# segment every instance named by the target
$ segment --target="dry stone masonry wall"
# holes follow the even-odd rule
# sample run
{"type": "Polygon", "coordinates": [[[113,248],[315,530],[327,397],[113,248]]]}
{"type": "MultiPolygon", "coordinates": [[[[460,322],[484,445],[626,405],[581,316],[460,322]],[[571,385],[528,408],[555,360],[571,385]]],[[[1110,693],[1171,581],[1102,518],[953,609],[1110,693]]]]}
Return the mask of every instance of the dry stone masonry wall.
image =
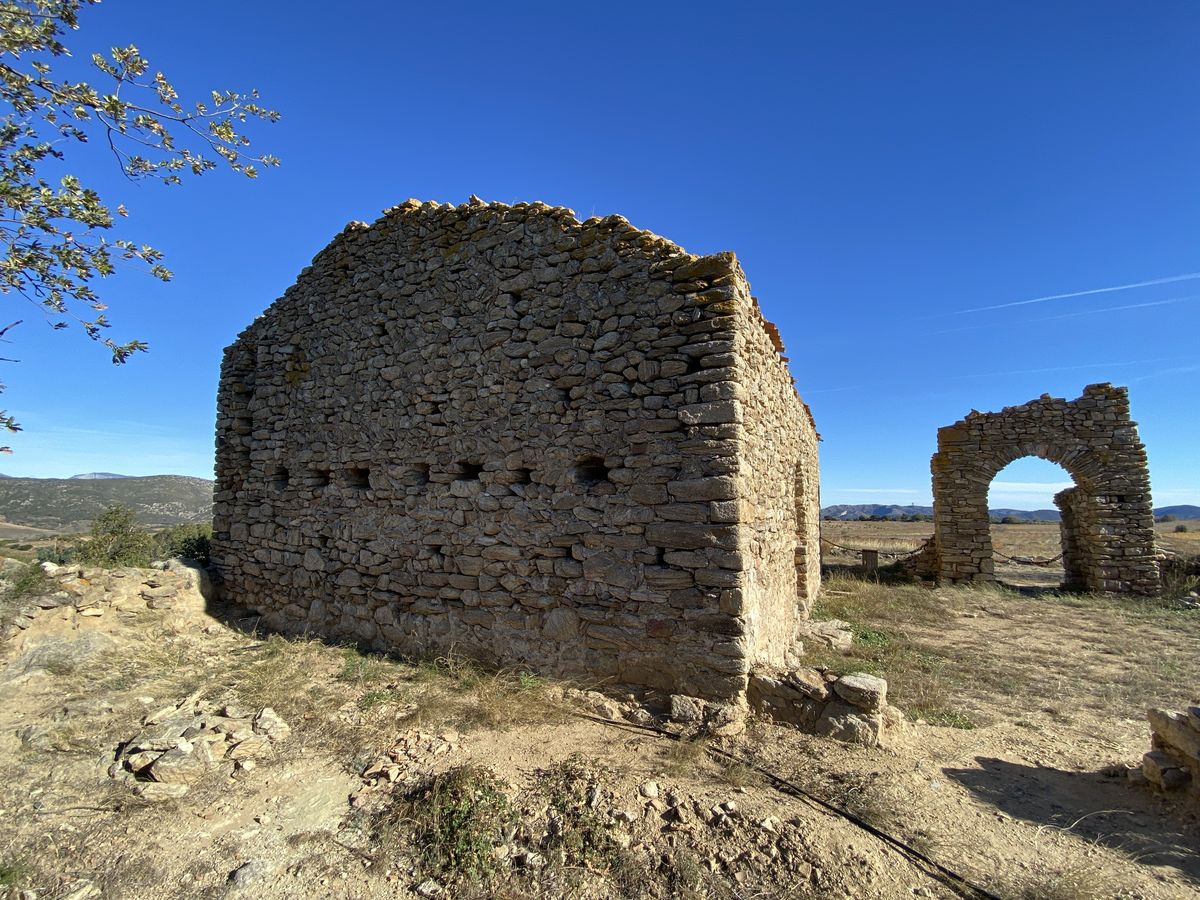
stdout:
{"type": "Polygon", "coordinates": [[[1186,788],[1185,793],[1195,800],[1200,799],[1200,707],[1192,706],[1181,714],[1159,709],[1148,709],[1148,717],[1151,728],[1152,749],[1143,756],[1141,771],[1146,780],[1163,790],[1170,792],[1186,788]]]}
{"type": "Polygon", "coordinates": [[[353,223],[317,256],[295,284],[227,349],[219,388],[213,558],[224,591],[259,610],[272,625],[416,653],[462,653],[491,660],[741,704],[752,664],[781,665],[819,580],[817,434],[794,388],[777,334],[762,317],[733,253],[699,258],[617,216],[578,222],[571,211],[539,204],[487,204],[474,199],[462,207],[407,201],[370,225],[353,223]]]}
{"type": "Polygon", "coordinates": [[[938,450],[931,461],[934,503],[933,551],[927,563],[939,578],[949,582],[994,581],[987,498],[989,485],[996,474],[1015,459],[1032,455],[1060,464],[1076,484],[1054,497],[1062,515],[1062,539],[1067,588],[1152,595],[1160,591],[1159,569],[1155,551],[1151,494],[1145,449],[1129,416],[1128,390],[1108,384],[1087,386],[1074,402],[1043,395],[1040,399],[996,413],[975,412],[938,432],[938,450]]]}

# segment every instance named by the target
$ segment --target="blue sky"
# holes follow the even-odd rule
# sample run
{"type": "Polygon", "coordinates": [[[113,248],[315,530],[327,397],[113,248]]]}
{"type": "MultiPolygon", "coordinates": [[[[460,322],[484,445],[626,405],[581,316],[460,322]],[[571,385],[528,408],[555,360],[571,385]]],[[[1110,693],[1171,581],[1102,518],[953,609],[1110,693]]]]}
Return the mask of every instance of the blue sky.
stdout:
{"type": "MultiPolygon", "coordinates": [[[[164,16],[162,3],[128,1],[87,9],[69,43],[79,59],[115,44],[134,43],[192,99],[212,88],[258,88],[284,119],[251,134],[284,163],[254,183],[217,173],[177,188],[125,183],[99,145],[70,151],[69,165],[130,213],[124,232],[164,249],[177,278],[167,286],[134,272],[101,284],[117,339],[144,338],[152,350],[117,368],[78,332],[52,334],[32,307],[9,313],[25,320],[3,352],[4,401],[25,427],[0,467],[8,475],[59,476],[94,470],[211,476],[215,393],[221,351],[349,220],[369,220],[406,197],[462,202],[471,194],[507,202],[540,199],[587,215],[617,213],[696,252],[736,251],[768,316],[779,325],[800,390],[822,431],[822,502],[929,503],[929,462],[938,428],[968,413],[1026,402],[1045,392],[1073,399],[1091,381],[1126,383],[1150,458],[1156,505],[1200,501],[1197,334],[1200,330],[1200,277],[1161,280],[1200,273],[1200,6],[1186,2],[658,4],[641,5],[356,3],[332,18],[327,4],[207,2],[201,15],[164,16]]],[[[992,506],[1041,507],[1069,478],[1052,464],[1026,459],[1003,471],[992,487],[992,506]]]]}

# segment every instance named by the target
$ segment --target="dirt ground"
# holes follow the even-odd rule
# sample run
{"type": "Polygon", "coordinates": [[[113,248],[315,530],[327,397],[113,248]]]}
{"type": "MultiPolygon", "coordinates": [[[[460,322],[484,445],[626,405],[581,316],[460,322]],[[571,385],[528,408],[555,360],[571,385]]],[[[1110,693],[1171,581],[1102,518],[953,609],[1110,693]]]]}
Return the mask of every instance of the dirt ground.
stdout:
{"type": "MultiPolygon", "coordinates": [[[[486,673],[456,659],[405,663],[324,644],[257,633],[254,619],[187,594],[169,608],[149,609],[135,591],[109,589],[85,616],[78,605],[45,609],[0,651],[0,894],[30,898],[149,897],[880,897],[1176,898],[1200,891],[1200,808],[1158,795],[1120,773],[1149,747],[1145,707],[1196,704],[1200,613],[1113,599],[884,585],[836,577],[828,579],[816,614],[850,621],[856,640],[846,653],[811,649],[812,663],[883,674],[910,723],[875,750],[846,745],[758,721],[737,737],[673,736],[602,718],[625,715],[655,727],[656,697],[620,707],[571,690],[612,687],[552,683],[528,673],[486,673]],[[179,798],[153,802],[107,772],[148,713],[186,701],[276,710],[292,732],[249,767],[217,766],[179,798]],[[764,770],[894,836],[989,893],[952,887],[877,836],[795,794],[764,770]]],[[[147,573],[130,571],[120,576],[138,583],[147,573]]]]}

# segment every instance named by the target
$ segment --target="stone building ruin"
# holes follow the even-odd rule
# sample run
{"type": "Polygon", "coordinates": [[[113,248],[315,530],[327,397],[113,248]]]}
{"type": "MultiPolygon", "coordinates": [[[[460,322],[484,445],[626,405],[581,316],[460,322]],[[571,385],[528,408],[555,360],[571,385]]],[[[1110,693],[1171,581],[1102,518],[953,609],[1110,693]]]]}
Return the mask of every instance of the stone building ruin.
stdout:
{"type": "Polygon", "coordinates": [[[490,204],[474,199],[461,207],[408,200],[372,224],[350,224],[225,352],[218,397],[217,466],[212,557],[222,589],[260,612],[271,626],[417,654],[459,653],[501,664],[741,703],[752,667],[781,665],[820,581],[817,435],[809,411],[795,391],[778,333],[763,317],[733,253],[697,257],[617,216],[579,222],[571,211],[542,204],[490,204]]]}
{"type": "Polygon", "coordinates": [[[938,432],[938,450],[931,460],[934,506],[934,533],[927,568],[943,582],[994,582],[993,551],[989,529],[988,490],[993,477],[1011,461],[1031,455],[1059,464],[1076,483],[1053,498],[1060,512],[1066,589],[1153,595],[1159,592],[1160,581],[1146,453],[1130,415],[1127,389],[1106,383],[1087,386],[1080,398],[1070,401],[1043,395],[1040,399],[996,413],[976,412],[938,432]]]}

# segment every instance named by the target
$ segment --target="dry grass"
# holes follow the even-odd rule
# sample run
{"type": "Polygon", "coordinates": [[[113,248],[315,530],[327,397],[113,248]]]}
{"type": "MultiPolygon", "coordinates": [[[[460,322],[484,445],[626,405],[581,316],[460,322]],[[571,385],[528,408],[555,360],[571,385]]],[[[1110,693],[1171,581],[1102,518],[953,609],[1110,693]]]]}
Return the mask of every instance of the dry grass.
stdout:
{"type": "MultiPolygon", "coordinates": [[[[1065,574],[1061,562],[1053,560],[1063,551],[1058,523],[993,524],[989,527],[995,553],[993,560],[997,579],[1007,585],[1053,589],[1061,585],[1065,574]],[[1006,557],[1051,561],[1047,565],[1026,564],[1006,557]]],[[[889,521],[836,522],[824,521],[822,527],[824,565],[854,572],[861,566],[861,555],[854,550],[873,549],[880,551],[880,565],[885,566],[903,555],[920,548],[932,532],[932,523],[889,521]],[[841,549],[834,543],[852,550],[841,549]]],[[[1200,558],[1200,522],[1172,522],[1156,523],[1155,531],[1158,544],[1161,548],[1186,557],[1200,558]],[[1176,531],[1181,526],[1188,530],[1176,531]]],[[[1180,596],[1200,587],[1200,577],[1173,578],[1166,586],[1168,596],[1180,596]]]]}
{"type": "MultiPolygon", "coordinates": [[[[839,673],[859,671],[887,677],[891,700],[911,715],[936,723],[971,728],[974,723],[964,711],[954,708],[951,700],[965,674],[955,670],[959,660],[952,649],[919,639],[913,632],[914,625],[935,626],[947,613],[947,596],[919,585],[887,585],[846,577],[829,577],[812,616],[818,619],[835,618],[850,622],[854,636],[852,647],[844,652],[829,650],[812,643],[805,650],[813,665],[825,666],[839,673]]],[[[996,591],[972,591],[954,599],[964,602],[992,596],[996,591]]]]}
{"type": "Polygon", "coordinates": [[[1057,870],[1044,866],[1025,872],[1010,872],[990,887],[1004,897],[1013,900],[1093,900],[1100,897],[1112,896],[1105,878],[1083,862],[1076,862],[1070,866],[1057,870]]]}
{"type": "Polygon", "coordinates": [[[1034,599],[998,586],[933,589],[916,585],[884,585],[856,578],[832,577],[827,579],[813,617],[842,619],[851,623],[855,641],[849,651],[839,652],[809,645],[808,659],[839,672],[863,671],[887,677],[892,701],[911,716],[918,716],[932,723],[967,728],[986,723],[996,710],[1005,710],[1019,694],[1066,698],[1078,694],[1078,680],[1087,678],[1092,689],[1082,702],[1089,707],[1124,707],[1136,716],[1149,698],[1187,700],[1188,675],[1200,646],[1195,634],[1200,614],[1152,601],[1081,594],[1042,594],[1034,599]]]}

